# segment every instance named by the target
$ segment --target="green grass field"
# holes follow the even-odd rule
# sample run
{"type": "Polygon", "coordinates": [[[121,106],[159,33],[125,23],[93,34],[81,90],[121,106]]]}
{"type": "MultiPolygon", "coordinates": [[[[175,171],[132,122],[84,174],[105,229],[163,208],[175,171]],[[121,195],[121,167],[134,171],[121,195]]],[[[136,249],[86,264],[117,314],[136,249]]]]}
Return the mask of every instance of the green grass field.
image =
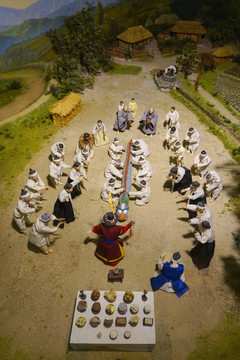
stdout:
{"type": "Polygon", "coordinates": [[[138,75],[141,71],[142,68],[140,66],[128,65],[120,65],[115,63],[114,66],[114,68],[112,70],[108,71],[108,74],[121,74],[134,75],[138,75]]]}
{"type": "Polygon", "coordinates": [[[56,101],[52,96],[48,101],[40,106],[32,112],[14,121],[0,127],[0,166],[2,175],[0,185],[0,200],[1,206],[7,205],[11,199],[11,188],[14,186],[16,177],[21,173],[31,158],[33,154],[38,152],[41,148],[44,141],[54,134],[58,129],[53,123],[50,117],[50,105],[56,101]],[[7,187],[8,188],[7,192],[1,190],[7,187]]]}
{"type": "Polygon", "coordinates": [[[2,80],[0,80],[0,107],[1,107],[13,101],[16,97],[17,96],[23,93],[23,87],[24,85],[22,80],[18,78],[14,78],[16,79],[2,80]],[[22,86],[22,88],[18,90],[9,90],[8,87],[11,83],[12,80],[15,80],[20,82],[22,86]]]}

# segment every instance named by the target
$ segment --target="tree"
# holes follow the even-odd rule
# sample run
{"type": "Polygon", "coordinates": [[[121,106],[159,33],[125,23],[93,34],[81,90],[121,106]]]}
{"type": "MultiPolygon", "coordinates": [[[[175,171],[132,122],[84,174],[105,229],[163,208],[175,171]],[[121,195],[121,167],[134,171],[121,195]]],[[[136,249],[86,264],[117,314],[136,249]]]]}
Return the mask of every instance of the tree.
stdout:
{"type": "Polygon", "coordinates": [[[103,24],[104,16],[104,12],[102,4],[100,1],[98,1],[96,9],[96,14],[95,18],[96,24],[101,25],[103,24]]]}
{"type": "Polygon", "coordinates": [[[184,74],[184,78],[187,79],[188,76],[198,68],[200,60],[199,56],[197,52],[193,47],[191,43],[187,43],[184,47],[183,49],[183,53],[179,55],[176,59],[176,63],[178,64],[179,68],[180,71],[184,74]]]}
{"type": "Polygon", "coordinates": [[[214,70],[216,67],[216,63],[213,55],[209,53],[201,53],[199,56],[199,61],[197,71],[198,75],[195,84],[195,89],[197,92],[200,83],[200,79],[202,75],[205,71],[214,70]]]}
{"type": "Polygon", "coordinates": [[[106,71],[112,67],[112,63],[110,55],[104,52],[103,43],[104,45],[105,40],[104,36],[95,20],[96,8],[89,4],[87,4],[87,8],[82,8],[82,10],[71,16],[65,21],[65,25],[58,29],[48,32],[52,44],[52,48],[57,56],[54,66],[54,75],[62,86],[68,91],[74,91],[79,92],[83,90],[84,86],[90,83],[92,84],[92,76],[98,74],[101,70],[106,71]]]}

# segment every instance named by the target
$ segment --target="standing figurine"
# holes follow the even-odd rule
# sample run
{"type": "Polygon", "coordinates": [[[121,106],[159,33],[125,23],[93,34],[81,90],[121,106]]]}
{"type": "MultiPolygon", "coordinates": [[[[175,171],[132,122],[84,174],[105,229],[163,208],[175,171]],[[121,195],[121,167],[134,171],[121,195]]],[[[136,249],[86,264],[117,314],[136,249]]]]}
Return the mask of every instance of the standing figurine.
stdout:
{"type": "Polygon", "coordinates": [[[211,226],[209,222],[207,221],[202,221],[202,223],[198,225],[199,227],[199,231],[194,231],[194,236],[197,241],[196,245],[190,250],[189,254],[191,257],[193,262],[198,269],[199,270],[206,268],[210,265],[210,262],[214,254],[215,245],[214,234],[211,226]]]}
{"type": "Polygon", "coordinates": [[[125,252],[123,248],[123,240],[118,235],[123,235],[134,225],[133,221],[129,222],[126,226],[120,226],[116,225],[117,221],[118,221],[118,217],[111,212],[109,212],[104,215],[103,219],[103,223],[101,223],[93,227],[92,232],[96,233],[96,234],[100,235],[95,253],[97,257],[101,260],[107,265],[116,266],[121,259],[125,256],[125,252]]]}
{"type": "Polygon", "coordinates": [[[73,190],[71,195],[72,199],[77,196],[81,195],[82,191],[81,192],[81,187],[80,183],[82,183],[84,179],[87,179],[86,174],[86,172],[83,166],[79,162],[75,162],[69,174],[68,178],[67,183],[73,184],[73,190]]]}
{"type": "Polygon", "coordinates": [[[109,143],[109,139],[107,135],[107,130],[105,124],[102,123],[102,120],[98,120],[96,124],[94,125],[93,132],[92,132],[94,136],[94,145],[98,147],[99,146],[105,145],[109,143]]]}
{"type": "Polygon", "coordinates": [[[123,110],[124,104],[125,103],[121,100],[118,106],[118,110],[117,113],[122,110],[123,110]]]}
{"type": "Polygon", "coordinates": [[[177,110],[176,110],[174,106],[172,106],[170,110],[167,114],[166,117],[166,121],[168,125],[168,128],[175,127],[177,129],[179,129],[180,125],[179,122],[179,114],[177,110]]]}
{"type": "MultiPolygon", "coordinates": [[[[57,225],[59,221],[58,219],[65,219],[66,223],[74,222],[75,218],[74,209],[72,203],[71,193],[73,190],[73,185],[68,183],[64,186],[64,189],[60,192],[59,196],[54,205],[54,211],[53,213],[57,219],[53,221],[54,226],[58,226],[57,225]]],[[[65,224],[61,224],[60,227],[63,228],[65,224]]]]}
{"type": "Polygon", "coordinates": [[[137,104],[135,100],[135,98],[132,98],[128,105],[128,107],[132,113],[132,117],[134,121],[135,118],[137,109],[137,104]]]}
{"type": "Polygon", "coordinates": [[[156,133],[157,129],[158,115],[153,107],[149,108],[151,109],[145,111],[142,116],[141,120],[139,121],[142,132],[146,135],[153,135],[156,133]]]}

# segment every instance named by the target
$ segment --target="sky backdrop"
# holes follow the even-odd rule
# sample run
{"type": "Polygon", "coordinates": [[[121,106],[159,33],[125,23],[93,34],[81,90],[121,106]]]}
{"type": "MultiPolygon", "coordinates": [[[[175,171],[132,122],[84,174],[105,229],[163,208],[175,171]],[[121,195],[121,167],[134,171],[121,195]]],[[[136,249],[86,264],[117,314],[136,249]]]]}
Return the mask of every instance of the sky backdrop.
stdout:
{"type": "Polygon", "coordinates": [[[10,7],[13,8],[25,8],[31,5],[31,4],[36,2],[38,0],[0,0],[0,6],[10,7]]]}

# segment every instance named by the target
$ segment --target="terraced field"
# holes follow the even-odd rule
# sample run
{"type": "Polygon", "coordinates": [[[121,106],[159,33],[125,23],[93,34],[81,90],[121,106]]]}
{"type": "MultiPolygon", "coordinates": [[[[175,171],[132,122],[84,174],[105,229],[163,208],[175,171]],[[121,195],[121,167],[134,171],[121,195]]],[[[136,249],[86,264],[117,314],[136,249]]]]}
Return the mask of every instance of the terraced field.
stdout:
{"type": "Polygon", "coordinates": [[[214,90],[225,100],[227,104],[228,104],[232,107],[239,113],[240,113],[240,81],[227,77],[218,75],[217,79],[213,85],[214,90]]]}

